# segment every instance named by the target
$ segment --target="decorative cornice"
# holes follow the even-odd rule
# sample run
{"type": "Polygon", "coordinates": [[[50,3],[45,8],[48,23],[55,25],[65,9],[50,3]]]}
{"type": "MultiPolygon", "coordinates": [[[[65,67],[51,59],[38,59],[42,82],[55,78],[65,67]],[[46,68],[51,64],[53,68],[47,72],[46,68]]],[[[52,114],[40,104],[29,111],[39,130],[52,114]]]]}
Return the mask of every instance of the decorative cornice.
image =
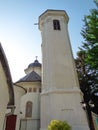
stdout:
{"type": "Polygon", "coordinates": [[[41,94],[42,95],[55,94],[60,94],[63,93],[61,94],[66,93],[80,93],[82,96],[82,93],[79,88],[75,87],[71,89],[55,89],[43,90],[41,94]]]}

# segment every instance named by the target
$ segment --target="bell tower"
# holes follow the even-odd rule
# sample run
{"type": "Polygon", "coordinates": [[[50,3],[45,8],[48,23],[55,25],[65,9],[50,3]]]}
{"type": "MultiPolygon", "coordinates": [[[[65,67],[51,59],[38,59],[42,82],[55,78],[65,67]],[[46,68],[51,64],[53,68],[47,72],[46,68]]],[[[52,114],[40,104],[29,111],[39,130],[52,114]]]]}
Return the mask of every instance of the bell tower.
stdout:
{"type": "Polygon", "coordinates": [[[42,83],[41,104],[41,129],[45,129],[46,130],[48,125],[50,121],[54,119],[66,121],[72,126],[72,130],[89,130],[88,125],[84,111],[83,111],[80,103],[81,101],[81,93],[79,87],[77,76],[75,69],[75,66],[71,48],[69,36],[68,31],[68,21],[69,19],[67,13],[63,10],[48,10],[43,13],[43,14],[39,16],[39,28],[41,32],[42,40],[42,83]]]}

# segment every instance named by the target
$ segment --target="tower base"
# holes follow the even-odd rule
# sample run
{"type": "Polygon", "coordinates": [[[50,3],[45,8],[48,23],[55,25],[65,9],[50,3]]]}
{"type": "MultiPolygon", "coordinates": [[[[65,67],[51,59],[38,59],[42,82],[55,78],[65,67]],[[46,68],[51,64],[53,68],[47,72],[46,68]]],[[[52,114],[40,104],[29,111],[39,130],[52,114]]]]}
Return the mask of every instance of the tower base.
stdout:
{"type": "MultiPolygon", "coordinates": [[[[86,125],[84,126],[74,126],[73,125],[72,130],[90,130],[88,126],[86,125]]],[[[47,130],[47,128],[40,128],[40,130],[47,130]]]]}
{"type": "Polygon", "coordinates": [[[81,106],[81,93],[79,89],[78,88],[75,88],[71,89],[55,90],[44,92],[41,94],[41,130],[46,130],[51,120],[54,120],[67,121],[67,122],[72,128],[72,130],[89,130],[87,119],[84,111],[81,106]]]}

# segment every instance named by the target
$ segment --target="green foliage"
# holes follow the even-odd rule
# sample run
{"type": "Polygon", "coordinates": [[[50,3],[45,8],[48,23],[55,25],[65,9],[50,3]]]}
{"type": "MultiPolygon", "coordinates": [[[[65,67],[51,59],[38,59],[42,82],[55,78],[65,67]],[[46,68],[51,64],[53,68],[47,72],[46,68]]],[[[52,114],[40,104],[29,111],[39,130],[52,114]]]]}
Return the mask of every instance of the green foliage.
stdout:
{"type": "Polygon", "coordinates": [[[87,116],[88,122],[90,129],[90,130],[94,130],[94,128],[92,120],[92,116],[91,111],[92,111],[97,114],[98,114],[98,0],[94,0],[95,3],[97,8],[93,9],[90,10],[90,14],[89,15],[85,15],[83,20],[84,24],[84,25],[81,31],[81,35],[83,36],[84,42],[83,40],[82,45],[79,49],[79,52],[77,54],[77,58],[75,59],[76,67],[76,68],[78,75],[80,86],[80,88],[83,94],[83,100],[82,102],[86,104],[85,108],[87,116]]]}
{"type": "Polygon", "coordinates": [[[84,40],[81,47],[78,49],[80,49],[78,53],[77,54],[77,58],[75,59],[76,65],[76,67],[78,74],[80,86],[80,88],[83,93],[83,99],[85,103],[89,105],[91,102],[95,105],[93,106],[95,107],[91,108],[92,111],[98,114],[98,82],[98,0],[95,0],[95,3],[97,8],[93,9],[90,10],[90,14],[85,16],[84,17],[84,21],[83,19],[84,25],[82,29],[81,34],[82,35],[84,40]]]}
{"type": "Polygon", "coordinates": [[[91,65],[86,64],[85,61],[85,51],[79,51],[77,54],[78,57],[75,59],[77,73],[78,73],[79,80],[80,86],[80,88],[84,95],[83,98],[84,96],[84,102],[88,103],[91,99],[92,97],[90,96],[92,96],[91,92],[92,94],[92,90],[98,87],[98,77],[97,73],[95,69],[91,69],[90,66],[91,65]]]}
{"type": "Polygon", "coordinates": [[[70,127],[66,121],[52,120],[48,126],[48,130],[71,130],[71,125],[70,127]]]}
{"type": "Polygon", "coordinates": [[[85,16],[84,15],[83,23],[84,21],[84,25],[82,29],[81,34],[83,36],[84,40],[83,44],[82,42],[82,47],[79,49],[85,51],[86,56],[85,59],[86,64],[89,64],[91,68],[97,69],[98,70],[98,1],[95,1],[97,8],[97,9],[92,9],[90,10],[90,14],[85,16]]]}

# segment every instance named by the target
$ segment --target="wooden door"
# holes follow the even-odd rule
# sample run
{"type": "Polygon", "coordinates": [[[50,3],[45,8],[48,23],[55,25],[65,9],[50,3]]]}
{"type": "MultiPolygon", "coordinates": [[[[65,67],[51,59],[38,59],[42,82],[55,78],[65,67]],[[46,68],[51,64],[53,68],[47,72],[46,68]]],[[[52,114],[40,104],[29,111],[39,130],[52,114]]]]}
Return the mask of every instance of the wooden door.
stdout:
{"type": "Polygon", "coordinates": [[[9,115],[11,116],[7,116],[6,123],[5,130],[15,130],[16,124],[16,120],[17,116],[15,115],[9,115]]]}

